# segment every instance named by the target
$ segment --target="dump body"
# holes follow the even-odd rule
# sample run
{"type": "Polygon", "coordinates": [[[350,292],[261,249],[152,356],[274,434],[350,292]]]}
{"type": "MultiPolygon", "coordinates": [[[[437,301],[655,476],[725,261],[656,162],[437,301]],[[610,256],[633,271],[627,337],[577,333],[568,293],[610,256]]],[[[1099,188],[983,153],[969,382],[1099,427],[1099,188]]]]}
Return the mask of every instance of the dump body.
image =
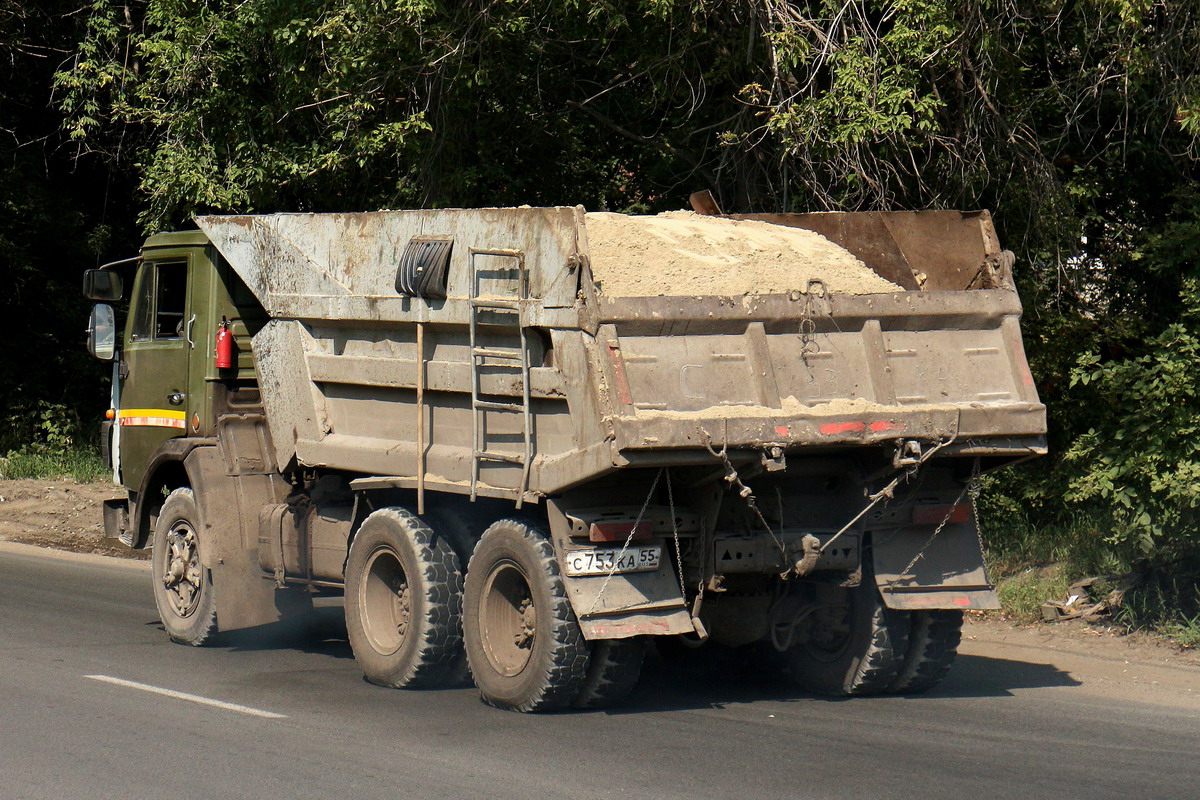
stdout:
{"type": "Polygon", "coordinates": [[[200,226],[265,307],[272,320],[254,339],[255,358],[277,463],[342,469],[414,484],[420,471],[425,488],[536,500],[588,482],[629,465],[680,464],[708,456],[706,446],[753,449],[840,448],[911,438],[950,442],[953,452],[1009,459],[1044,450],[1045,417],[1020,342],[1018,296],[996,274],[1000,251],[987,213],[770,215],[758,219],[824,231],[847,245],[881,276],[912,289],[885,294],[839,295],[836,286],[798,286],[783,295],[610,297],[595,290],[586,213],[577,208],[381,212],[372,214],[199,218],[200,226]],[[444,298],[408,297],[396,292],[398,266],[412,237],[437,237],[452,241],[444,298]],[[524,329],[529,353],[528,378],[501,358],[518,345],[524,329]],[[472,356],[472,317],[479,347],[492,348],[495,358],[472,356]],[[478,308],[475,302],[506,300],[513,310],[478,308]],[[481,397],[522,409],[477,408],[481,397]],[[529,416],[529,460],[525,466],[525,416],[529,416]],[[483,451],[512,457],[506,462],[478,456],[483,451]],[[873,222],[873,239],[855,239],[873,222]]]}

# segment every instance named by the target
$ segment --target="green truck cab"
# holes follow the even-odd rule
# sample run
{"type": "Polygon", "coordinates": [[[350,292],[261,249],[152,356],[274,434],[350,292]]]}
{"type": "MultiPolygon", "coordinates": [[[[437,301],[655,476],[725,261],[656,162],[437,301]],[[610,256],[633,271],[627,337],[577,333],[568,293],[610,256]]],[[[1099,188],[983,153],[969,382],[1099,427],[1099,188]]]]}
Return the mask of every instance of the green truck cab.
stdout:
{"type": "Polygon", "coordinates": [[[118,537],[135,548],[147,545],[152,521],[165,494],[182,482],[180,464],[194,446],[212,443],[217,416],[234,408],[256,408],[259,404],[250,339],[267,318],[261,306],[201,231],[156,234],[146,241],[139,257],[115,265],[135,264],[130,290],[124,298],[121,278],[95,275],[113,267],[90,270],[85,276],[85,294],[96,301],[128,301],[123,334],[118,337],[111,307],[99,304],[93,314],[89,346],[94,356],[114,362],[112,404],[103,432],[104,450],[115,482],[127,489],[128,497],[108,502],[105,517],[106,535],[118,537]],[[235,366],[223,369],[216,366],[213,345],[223,320],[234,337],[235,366]]]}

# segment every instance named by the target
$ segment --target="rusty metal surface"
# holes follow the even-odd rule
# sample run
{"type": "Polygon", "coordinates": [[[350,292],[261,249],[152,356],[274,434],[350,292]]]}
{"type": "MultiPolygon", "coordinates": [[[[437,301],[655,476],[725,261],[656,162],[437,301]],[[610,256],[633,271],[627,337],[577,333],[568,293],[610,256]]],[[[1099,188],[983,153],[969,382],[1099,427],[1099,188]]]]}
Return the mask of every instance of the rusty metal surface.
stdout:
{"type": "Polygon", "coordinates": [[[960,291],[970,288],[986,259],[1001,252],[989,211],[934,211],[898,212],[845,212],[733,215],[734,219],[753,219],[815,231],[845,248],[882,276],[909,290],[919,289],[960,291]]]}

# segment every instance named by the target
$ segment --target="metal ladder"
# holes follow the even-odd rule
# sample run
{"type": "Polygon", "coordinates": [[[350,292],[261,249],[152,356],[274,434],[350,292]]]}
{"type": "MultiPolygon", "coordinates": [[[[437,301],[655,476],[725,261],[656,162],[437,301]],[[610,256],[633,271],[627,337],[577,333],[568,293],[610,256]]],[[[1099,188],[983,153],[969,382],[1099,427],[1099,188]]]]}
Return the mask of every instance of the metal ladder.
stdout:
{"type": "Polygon", "coordinates": [[[527,491],[532,457],[532,420],[530,410],[530,398],[528,341],[523,300],[527,300],[527,278],[523,252],[511,250],[472,250],[470,255],[469,340],[472,371],[471,392],[472,414],[472,463],[470,497],[473,502],[476,498],[481,464],[488,461],[518,464],[522,467],[515,507],[521,508],[527,491]],[[519,287],[517,299],[480,296],[476,255],[516,258],[519,287]],[[521,413],[523,424],[524,452],[519,455],[488,450],[483,413],[487,411],[521,413]],[[480,346],[477,338],[481,313],[490,311],[516,312],[519,347],[480,346]],[[521,402],[503,402],[481,399],[481,371],[483,367],[519,370],[522,389],[521,402]]]}

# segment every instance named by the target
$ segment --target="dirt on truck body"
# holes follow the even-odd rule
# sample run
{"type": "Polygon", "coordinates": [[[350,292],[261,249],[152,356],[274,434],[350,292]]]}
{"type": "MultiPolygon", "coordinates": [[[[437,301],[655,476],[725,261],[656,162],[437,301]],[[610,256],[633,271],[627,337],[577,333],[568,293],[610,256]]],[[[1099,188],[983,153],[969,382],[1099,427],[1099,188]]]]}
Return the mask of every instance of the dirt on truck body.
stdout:
{"type": "MultiPolygon", "coordinates": [[[[803,687],[825,695],[912,692],[932,687],[951,666],[965,609],[996,608],[974,519],[973,482],[981,473],[1045,452],[1045,417],[1022,348],[1011,254],[1000,250],[988,212],[622,216],[562,207],[198,217],[199,232],[152,236],[137,263],[125,336],[117,343],[108,306],[94,312],[92,351],[114,360],[113,424],[104,429],[115,476],[128,495],[106,504],[106,530],[134,547],[153,547],[155,592],[166,629],[175,641],[200,645],[218,633],[301,613],[314,594],[343,592],[349,640],[367,679],[395,687],[450,685],[473,679],[487,703],[523,711],[615,704],[633,689],[648,642],[715,642],[783,662],[803,687]]],[[[84,283],[92,299],[118,299],[122,283],[104,271],[90,271],[84,283]]]]}

